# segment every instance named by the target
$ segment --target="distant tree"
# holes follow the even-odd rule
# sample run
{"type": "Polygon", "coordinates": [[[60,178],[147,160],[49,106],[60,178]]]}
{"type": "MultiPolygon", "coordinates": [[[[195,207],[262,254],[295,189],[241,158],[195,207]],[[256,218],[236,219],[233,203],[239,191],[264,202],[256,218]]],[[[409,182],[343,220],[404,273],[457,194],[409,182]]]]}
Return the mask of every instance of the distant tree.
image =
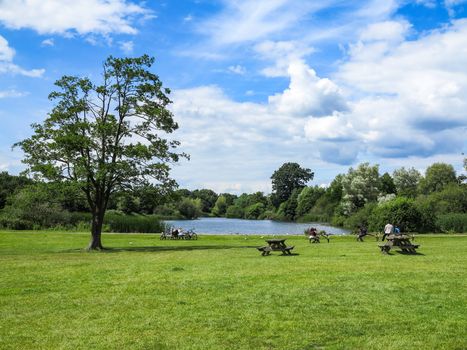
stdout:
{"type": "Polygon", "coordinates": [[[308,213],[315,205],[317,201],[326,191],[325,189],[317,186],[312,187],[306,187],[302,190],[298,196],[297,201],[297,205],[296,214],[298,218],[308,213]]]}
{"type": "Polygon", "coordinates": [[[171,103],[169,96],[169,89],[163,88],[158,76],[148,70],[155,60],[146,55],[137,58],[115,58],[110,56],[104,63],[102,81],[100,85],[93,84],[88,78],[64,76],[54,84],[60,89],[50,94],[49,99],[56,101],[56,105],[42,124],[32,124],[34,135],[16,144],[21,147],[27,157],[23,161],[29,165],[29,170],[38,177],[56,181],[69,181],[77,184],[85,194],[92,214],[91,240],[88,249],[102,249],[101,236],[103,221],[111,195],[122,190],[130,190],[153,181],[159,186],[171,189],[177,185],[169,176],[169,163],[178,161],[183,154],[173,152],[179,143],[167,140],[164,136],[179,128],[167,106],[171,103]]]}
{"type": "Polygon", "coordinates": [[[226,211],[226,217],[229,218],[243,218],[244,216],[244,208],[234,204],[234,205],[229,206],[226,211]]]}
{"type": "Polygon", "coordinates": [[[345,175],[338,174],[331,183],[326,189],[325,193],[318,199],[313,207],[310,212],[313,214],[323,216],[327,220],[331,220],[331,217],[335,214],[338,207],[342,199],[343,193],[343,189],[342,182],[345,175]]]}
{"type": "Polygon", "coordinates": [[[437,192],[442,190],[449,184],[457,183],[456,173],[452,165],[444,163],[434,163],[426,169],[425,176],[420,182],[419,186],[422,193],[428,194],[433,192],[437,192]]]}
{"type": "Polygon", "coordinates": [[[244,212],[244,218],[247,219],[257,219],[264,213],[265,209],[265,205],[262,203],[258,202],[247,207],[244,212]]]}
{"type": "Polygon", "coordinates": [[[283,202],[287,200],[295,189],[301,189],[306,186],[307,183],[314,178],[314,172],[306,168],[301,168],[298,163],[285,163],[271,175],[272,185],[272,202],[277,207],[283,202]]]}
{"type": "Polygon", "coordinates": [[[363,207],[368,202],[376,201],[379,194],[380,182],[378,165],[370,166],[369,163],[361,163],[356,169],[350,168],[347,174],[342,178],[343,194],[342,201],[341,203],[344,214],[348,215],[363,207]]]}
{"type": "Polygon", "coordinates": [[[380,191],[382,195],[391,194],[396,194],[397,190],[392,177],[386,172],[380,177],[380,191]]]}
{"type": "Polygon", "coordinates": [[[406,169],[405,167],[402,167],[393,171],[393,180],[396,187],[397,194],[401,196],[409,197],[413,198],[417,196],[418,190],[418,185],[421,178],[421,174],[414,167],[406,169]]]}
{"type": "Polygon", "coordinates": [[[199,190],[196,190],[192,191],[192,197],[201,199],[202,207],[201,205],[201,210],[206,213],[210,213],[215,204],[217,200],[218,196],[215,192],[209,189],[203,189],[199,190]]]}
{"type": "Polygon", "coordinates": [[[228,207],[227,199],[224,195],[220,195],[217,199],[215,204],[212,210],[212,213],[217,216],[221,216],[225,215],[226,212],[228,207]]]}
{"type": "Polygon", "coordinates": [[[31,180],[24,176],[19,176],[9,175],[8,172],[0,172],[0,209],[2,209],[5,205],[8,197],[12,195],[12,194],[28,185],[32,184],[32,180],[31,180]]]}
{"type": "Polygon", "coordinates": [[[197,199],[183,198],[179,204],[178,209],[181,215],[182,215],[187,219],[193,219],[198,218],[201,214],[201,205],[202,207],[201,199],[197,199]]]}
{"type": "Polygon", "coordinates": [[[117,201],[117,209],[121,211],[126,214],[137,213],[139,212],[139,200],[133,193],[123,192],[123,193],[119,195],[119,197],[117,201]]]}
{"type": "Polygon", "coordinates": [[[61,202],[63,197],[58,187],[52,184],[42,183],[35,183],[24,187],[9,197],[8,202],[3,210],[3,214],[9,222],[19,226],[9,228],[24,229],[42,229],[49,228],[56,225],[66,225],[69,221],[70,214],[63,209],[61,202]]]}

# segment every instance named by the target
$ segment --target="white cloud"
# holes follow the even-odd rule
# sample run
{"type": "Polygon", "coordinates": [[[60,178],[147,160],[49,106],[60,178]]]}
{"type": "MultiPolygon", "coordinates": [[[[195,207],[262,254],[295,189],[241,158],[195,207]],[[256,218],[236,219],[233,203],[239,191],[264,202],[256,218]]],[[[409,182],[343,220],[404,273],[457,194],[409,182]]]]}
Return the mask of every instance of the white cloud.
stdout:
{"type": "Polygon", "coordinates": [[[194,18],[191,14],[183,18],[183,21],[187,22],[191,22],[194,18]]]}
{"type": "Polygon", "coordinates": [[[275,41],[267,40],[269,41],[264,41],[258,44],[254,47],[255,51],[259,54],[261,58],[275,62],[272,66],[266,67],[260,72],[267,77],[287,77],[289,74],[288,70],[291,62],[296,62],[301,60],[306,56],[312,53],[314,49],[303,43],[298,41],[275,41]]]}
{"type": "Polygon", "coordinates": [[[399,21],[388,21],[373,23],[368,25],[362,32],[360,37],[362,41],[368,42],[375,41],[386,41],[390,43],[398,43],[404,40],[408,31],[411,27],[410,23],[404,20],[399,21]]]}
{"type": "Polygon", "coordinates": [[[233,65],[228,67],[228,71],[235,74],[242,75],[246,74],[246,68],[240,65],[233,65]]]}
{"type": "Polygon", "coordinates": [[[302,61],[297,61],[290,64],[288,70],[288,74],[290,77],[290,84],[288,89],[281,93],[269,97],[269,103],[280,113],[296,116],[314,116],[318,117],[331,114],[335,111],[342,111],[347,109],[346,102],[339,87],[329,79],[317,77],[316,72],[310,68],[302,61]]]}
{"type": "Polygon", "coordinates": [[[133,41],[124,41],[119,43],[120,45],[120,49],[126,54],[130,54],[132,53],[134,48],[134,44],[133,41]]]}
{"type": "Polygon", "coordinates": [[[150,12],[141,6],[127,0],[67,0],[55,1],[33,0],[16,0],[14,1],[0,1],[0,22],[9,28],[16,29],[30,28],[41,34],[56,34],[67,35],[75,33],[82,34],[98,33],[104,35],[114,33],[134,34],[138,31],[131,24],[135,16],[150,16],[150,12]]]}
{"type": "Polygon", "coordinates": [[[20,92],[13,89],[9,89],[11,90],[0,91],[0,99],[3,98],[11,98],[22,97],[27,95],[28,94],[24,92],[20,92]]]}
{"type": "Polygon", "coordinates": [[[13,59],[15,54],[15,50],[9,46],[8,42],[5,38],[0,35],[0,74],[5,73],[18,74],[30,77],[41,77],[45,71],[44,69],[38,69],[26,70],[13,63],[13,59]]]}
{"type": "Polygon", "coordinates": [[[308,14],[316,12],[324,8],[334,1],[306,2],[299,0],[265,0],[247,1],[225,0],[226,8],[218,15],[200,24],[199,31],[204,34],[209,36],[214,43],[222,45],[235,44],[259,40],[273,34],[277,34],[291,27],[296,25],[299,20],[308,14]]]}
{"type": "Polygon", "coordinates": [[[54,46],[55,44],[54,40],[53,38],[50,38],[46,39],[41,42],[41,46],[45,47],[48,46],[54,46]]]}

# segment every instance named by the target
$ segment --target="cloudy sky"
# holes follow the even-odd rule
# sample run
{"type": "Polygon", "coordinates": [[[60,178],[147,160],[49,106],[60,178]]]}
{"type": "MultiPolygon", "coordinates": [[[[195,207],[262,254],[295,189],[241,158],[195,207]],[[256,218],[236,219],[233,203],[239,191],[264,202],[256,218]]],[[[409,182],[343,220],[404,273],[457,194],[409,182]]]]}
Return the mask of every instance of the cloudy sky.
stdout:
{"type": "Polygon", "coordinates": [[[52,107],[47,97],[57,79],[63,75],[87,76],[98,82],[102,63],[107,56],[137,56],[146,53],[157,58],[154,69],[166,86],[172,89],[172,109],[181,128],[175,134],[192,158],[173,167],[173,176],[185,189],[210,188],[219,192],[270,191],[270,175],[285,162],[295,162],[316,172],[313,184],[327,184],[338,174],[362,162],[378,163],[382,172],[405,166],[413,166],[422,171],[435,161],[451,163],[460,172],[462,168],[462,152],[467,153],[467,0],[366,0],[354,1],[332,0],[160,0],[0,0],[0,170],[16,174],[23,170],[21,151],[12,149],[10,145],[31,135],[30,123],[42,121],[52,107]]]}

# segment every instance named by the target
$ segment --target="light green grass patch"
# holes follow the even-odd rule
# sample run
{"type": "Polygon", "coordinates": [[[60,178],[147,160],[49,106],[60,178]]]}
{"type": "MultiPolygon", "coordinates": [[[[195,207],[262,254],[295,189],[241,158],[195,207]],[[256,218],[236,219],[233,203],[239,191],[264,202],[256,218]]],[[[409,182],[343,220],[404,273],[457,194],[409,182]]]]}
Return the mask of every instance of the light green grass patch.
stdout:
{"type": "Polygon", "coordinates": [[[467,236],[417,236],[420,255],[404,255],[396,252],[387,256],[381,254],[372,237],[360,244],[353,237],[332,237],[331,243],[309,244],[304,236],[285,236],[297,255],[283,256],[276,252],[264,257],[254,248],[265,244],[263,236],[201,236],[198,241],[160,241],[158,235],[104,234],[103,243],[112,249],[104,252],[87,253],[81,249],[88,244],[89,234],[42,232],[1,232],[0,237],[0,349],[342,349],[389,349],[412,348],[435,349],[467,349],[465,333],[467,326],[467,236]]]}

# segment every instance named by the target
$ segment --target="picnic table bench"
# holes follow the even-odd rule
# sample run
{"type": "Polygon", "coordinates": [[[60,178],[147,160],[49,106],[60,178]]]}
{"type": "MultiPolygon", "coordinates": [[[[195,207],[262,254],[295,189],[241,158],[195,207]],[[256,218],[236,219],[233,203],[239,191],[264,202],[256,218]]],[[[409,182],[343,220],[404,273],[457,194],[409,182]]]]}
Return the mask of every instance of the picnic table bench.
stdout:
{"type": "Polygon", "coordinates": [[[291,250],[294,249],[294,246],[286,246],[285,241],[285,239],[270,239],[265,241],[268,243],[268,246],[264,246],[256,248],[261,252],[262,256],[269,255],[271,251],[281,251],[284,255],[286,254],[291,255],[291,250]]]}
{"type": "Polygon", "coordinates": [[[398,249],[405,253],[409,253],[413,254],[416,253],[416,249],[418,249],[420,245],[412,243],[408,235],[396,235],[392,234],[387,237],[387,243],[379,245],[380,249],[383,254],[388,254],[391,249],[398,249]]]}

